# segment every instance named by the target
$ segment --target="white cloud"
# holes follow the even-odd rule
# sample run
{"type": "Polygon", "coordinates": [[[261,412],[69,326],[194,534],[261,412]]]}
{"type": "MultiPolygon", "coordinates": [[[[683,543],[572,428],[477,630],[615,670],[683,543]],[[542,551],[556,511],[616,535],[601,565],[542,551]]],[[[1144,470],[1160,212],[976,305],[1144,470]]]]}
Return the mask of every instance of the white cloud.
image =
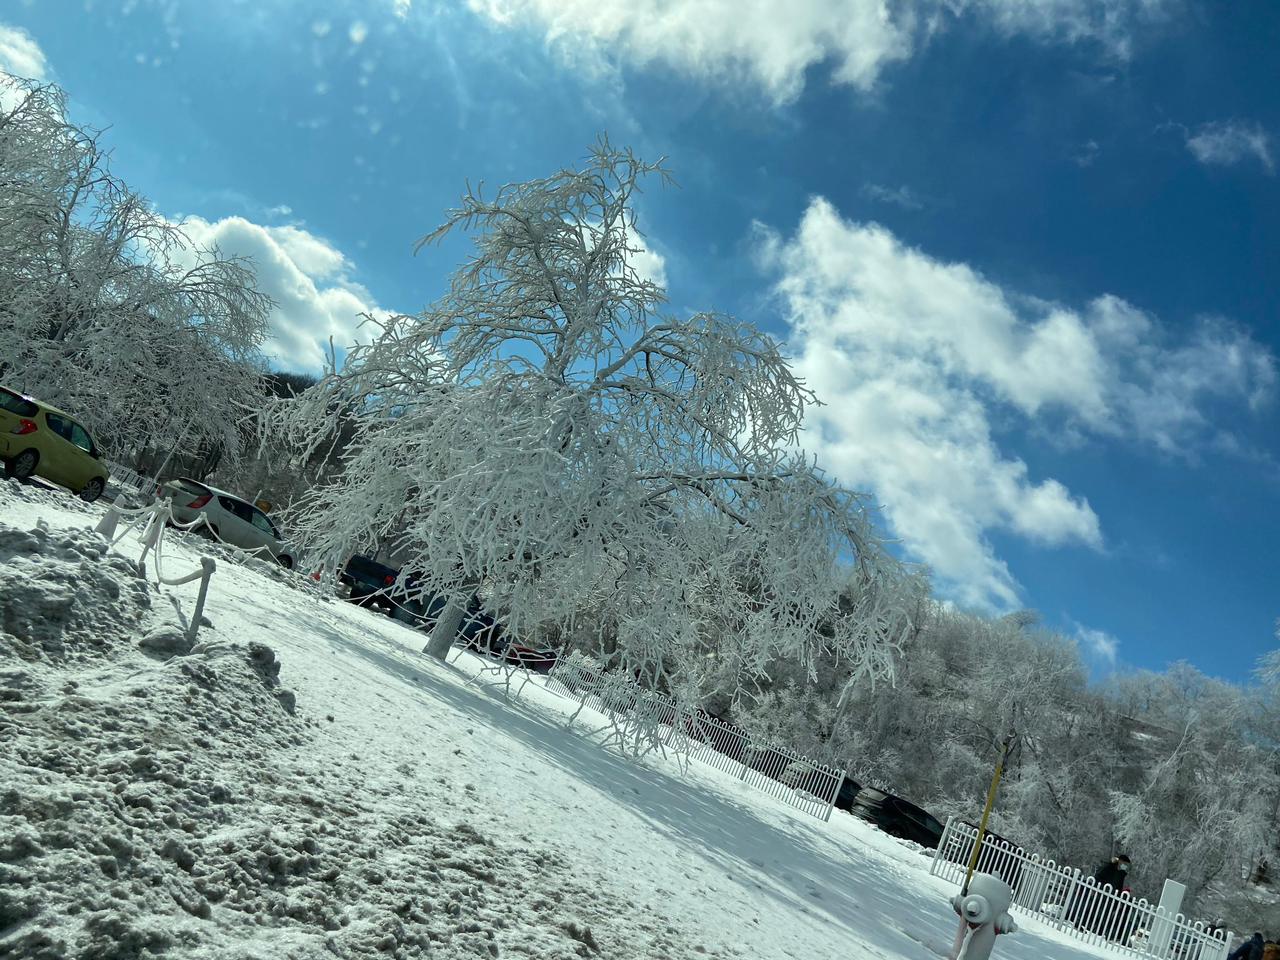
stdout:
{"type": "Polygon", "coordinates": [[[1077,639],[1083,646],[1090,658],[1112,668],[1116,667],[1119,644],[1118,639],[1105,631],[1089,628],[1077,623],[1075,627],[1075,635],[1077,639]]]}
{"type": "Polygon", "coordinates": [[[395,16],[401,19],[406,19],[411,11],[412,4],[412,0],[393,0],[393,9],[395,16]]]}
{"type": "Polygon", "coordinates": [[[40,81],[48,79],[48,63],[42,50],[31,35],[21,29],[0,23],[0,70],[13,76],[40,81]]]}
{"type": "Polygon", "coordinates": [[[1228,120],[1204,124],[1194,134],[1187,137],[1186,144],[1188,149],[1199,162],[1206,165],[1230,166],[1250,160],[1256,160],[1271,174],[1275,168],[1271,152],[1269,135],[1259,124],[1240,120],[1228,120]]]}
{"type": "Polygon", "coordinates": [[[643,278],[651,281],[665,288],[667,284],[667,278],[665,264],[665,258],[660,254],[641,244],[639,249],[630,256],[629,261],[631,266],[643,278]]]}
{"type": "Polygon", "coordinates": [[[813,200],[794,236],[785,239],[761,227],[761,261],[778,276],[776,289],[790,320],[798,369],[826,405],[810,413],[806,442],[844,483],[874,491],[889,522],[913,555],[929,564],[954,598],[968,605],[1000,609],[1018,607],[1018,584],[988,539],[996,531],[1046,545],[1103,546],[1102,524],[1086,499],[1052,478],[1034,478],[1023,460],[1003,449],[995,428],[1024,427],[1070,444],[1101,436],[1143,442],[1179,456],[1216,442],[1219,433],[1205,411],[1210,401],[1259,406],[1269,401],[1276,382],[1275,359],[1246,333],[1222,321],[1202,320],[1191,334],[1177,340],[1151,317],[1116,297],[1101,296],[1078,310],[1010,294],[964,264],[943,262],[904,245],[883,226],[845,221],[828,202],[813,200]]]}
{"type": "Polygon", "coordinates": [[[352,45],[358,46],[364,43],[368,35],[368,27],[362,20],[356,20],[350,26],[348,32],[348,37],[352,45]]]}
{"type": "Polygon", "coordinates": [[[893,3],[871,0],[701,0],[468,0],[471,9],[500,25],[533,27],[577,63],[591,63],[589,48],[643,65],[660,62],[693,76],[731,82],[748,79],[779,104],[795,98],[803,87],[807,69],[830,62],[834,82],[871,89],[885,68],[904,59],[957,16],[974,16],[1008,34],[1026,34],[1047,41],[1095,41],[1115,55],[1127,56],[1131,26],[1161,10],[1167,0],[933,0],[893,3]]]}
{"type": "Polygon", "coordinates": [[[330,336],[339,350],[356,341],[363,313],[386,317],[390,312],[379,307],[369,291],[351,279],[352,265],[343,254],[321,238],[296,226],[266,227],[235,216],[211,222],[193,216],[183,221],[185,231],[198,245],[218,247],[224,254],[248,257],[253,261],[261,289],[277,302],[271,318],[271,335],[264,351],[284,369],[316,371],[323,366],[330,336]]]}

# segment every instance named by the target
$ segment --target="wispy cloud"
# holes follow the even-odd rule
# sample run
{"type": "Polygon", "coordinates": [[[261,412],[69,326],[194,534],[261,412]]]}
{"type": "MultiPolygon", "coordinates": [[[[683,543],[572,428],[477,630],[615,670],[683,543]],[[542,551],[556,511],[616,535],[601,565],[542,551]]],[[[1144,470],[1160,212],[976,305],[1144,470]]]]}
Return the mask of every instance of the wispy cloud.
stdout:
{"type": "Polygon", "coordinates": [[[873,183],[866,183],[862,188],[862,194],[872,200],[897,206],[905,210],[916,211],[923,209],[926,201],[908,186],[888,187],[884,185],[873,183]]]}
{"type": "Polygon", "coordinates": [[[1092,166],[1095,162],[1100,152],[1100,147],[1097,141],[1091,139],[1082,144],[1078,151],[1072,157],[1073,162],[1078,166],[1084,168],[1092,166]]]}
{"type": "Polygon", "coordinates": [[[1274,173],[1275,166],[1271,150],[1271,138],[1265,129],[1256,122],[1241,120],[1226,120],[1203,124],[1192,134],[1187,134],[1186,147],[1199,162],[1206,165],[1231,166],[1250,161],[1256,161],[1269,173],[1274,173]]]}
{"type": "Polygon", "coordinates": [[[1089,658],[1102,665],[1111,668],[1115,667],[1118,659],[1119,643],[1118,639],[1112,635],[1102,630],[1090,628],[1075,622],[1074,627],[1076,639],[1081,645],[1089,658]]]}
{"type": "Polygon", "coordinates": [[[881,0],[792,0],[784,5],[773,0],[686,0],[677,4],[661,0],[467,0],[473,10],[501,26],[532,29],[571,52],[576,62],[590,63],[586,48],[640,65],[663,63],[687,74],[733,85],[745,81],[779,104],[794,100],[804,87],[807,70],[820,64],[830,64],[833,81],[865,90],[874,87],[885,69],[912,56],[929,38],[960,18],[977,18],[1007,35],[1030,36],[1045,43],[1095,43],[1112,56],[1127,57],[1134,28],[1160,14],[1168,0],[1058,0],[1030,3],[1025,0],[920,0],[914,3],[887,4],[881,0]]]}

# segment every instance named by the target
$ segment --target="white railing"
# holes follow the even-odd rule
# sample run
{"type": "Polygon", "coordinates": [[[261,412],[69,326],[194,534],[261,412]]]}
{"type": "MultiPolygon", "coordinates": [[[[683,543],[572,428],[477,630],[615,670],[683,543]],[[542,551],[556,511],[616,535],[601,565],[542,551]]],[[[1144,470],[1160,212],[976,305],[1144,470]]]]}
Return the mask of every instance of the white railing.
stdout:
{"type": "Polygon", "coordinates": [[[641,687],[622,674],[592,670],[576,660],[562,660],[549,672],[548,688],[608,716],[616,725],[633,730],[640,738],[648,736],[686,756],[732,774],[748,784],[827,822],[846,772],[813,761],[779,745],[754,740],[742,730],[708,716],[691,711],[667,696],[641,687]]]}
{"type": "Polygon", "coordinates": [[[127,488],[143,501],[148,502],[158,495],[159,485],[157,481],[141,475],[132,469],[119,464],[107,461],[110,474],[110,482],[118,487],[127,488]]]}
{"type": "MultiPolygon", "coordinates": [[[[1010,885],[1014,894],[1014,908],[1035,915],[1091,945],[1107,948],[1127,957],[1156,958],[1160,960],[1225,960],[1231,937],[1228,931],[1212,930],[1203,922],[1191,922],[1182,913],[1172,914],[1144,899],[1134,899],[1127,893],[1117,893],[1108,885],[1098,886],[1092,877],[1083,876],[1079,869],[1065,866],[989,836],[983,839],[976,870],[998,876],[1010,885]]],[[[962,885],[977,836],[977,828],[952,816],[948,822],[934,857],[931,874],[962,885]]]]}

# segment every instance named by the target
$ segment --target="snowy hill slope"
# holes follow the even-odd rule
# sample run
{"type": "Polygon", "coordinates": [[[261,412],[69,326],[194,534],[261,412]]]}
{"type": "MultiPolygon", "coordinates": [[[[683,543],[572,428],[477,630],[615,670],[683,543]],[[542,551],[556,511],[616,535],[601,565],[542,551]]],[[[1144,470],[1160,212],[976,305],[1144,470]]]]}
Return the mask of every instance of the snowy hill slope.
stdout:
{"type": "MultiPolygon", "coordinates": [[[[929,877],[922,853],[842,814],[825,825],[709,769],[654,756],[639,763],[601,748],[587,716],[566,730],[569,704],[533,684],[512,699],[469,653],[447,668],[421,656],[422,635],[378,614],[317,597],[271,566],[219,559],[197,647],[174,659],[176,613],[87,532],[102,510],[6,481],[0,493],[0,958],[127,958],[160,955],[202,958],[418,957],[643,958],[926,958],[943,956],[956,927],[945,898],[955,890],[929,877]]],[[[1099,955],[1032,924],[998,944],[997,956],[1019,960],[1070,960],[1099,955]]],[[[170,574],[193,568],[206,542],[175,538],[166,562],[170,574]]],[[[196,585],[167,590],[190,609],[196,585]]]]}

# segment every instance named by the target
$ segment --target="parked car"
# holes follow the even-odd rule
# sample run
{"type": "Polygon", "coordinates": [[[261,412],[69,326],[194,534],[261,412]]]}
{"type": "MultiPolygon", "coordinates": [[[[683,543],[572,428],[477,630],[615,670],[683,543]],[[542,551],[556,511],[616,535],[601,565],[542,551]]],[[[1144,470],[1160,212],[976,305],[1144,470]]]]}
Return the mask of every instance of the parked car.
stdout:
{"type": "Polygon", "coordinates": [[[189,478],[178,478],[162,484],[160,496],[171,498],[174,519],[184,524],[201,523],[203,528],[216,539],[252,552],[269,555],[288,570],[294,566],[294,551],[284,540],[272,520],[259,508],[235,495],[189,478]]]}
{"type": "MultiPolygon", "coordinates": [[[[478,597],[473,594],[458,630],[458,639],[464,647],[495,655],[503,655],[508,645],[502,625],[484,609],[478,597]]],[[[446,597],[436,594],[425,603],[423,611],[422,629],[430,633],[446,605],[446,597]]]]}
{"type": "Polygon", "coordinates": [[[396,569],[362,555],[352,555],[339,573],[339,581],[350,588],[350,599],[362,606],[381,607],[390,612],[395,608],[387,592],[396,582],[399,573],[396,569]]]}
{"type": "Polygon", "coordinates": [[[861,789],[860,784],[846,776],[839,787],[834,803],[834,807],[850,812],[854,800],[861,789]]]}
{"type": "Polygon", "coordinates": [[[109,471],[88,431],[67,413],[35,399],[0,386],[0,454],[7,476],[23,479],[38,476],[68,488],[89,502],[97,500],[105,489],[109,471]]]}
{"type": "Polygon", "coordinates": [[[894,836],[914,842],[928,848],[938,848],[945,827],[926,811],[903,798],[869,787],[862,787],[852,801],[850,808],[852,814],[870,822],[882,830],[894,836]]]}
{"type": "MultiPolygon", "coordinates": [[[[558,655],[555,650],[538,648],[511,642],[506,636],[501,624],[483,608],[478,598],[473,597],[459,631],[459,636],[463,646],[526,669],[541,673],[548,673],[557,661],[558,655]]],[[[428,606],[424,629],[430,630],[444,605],[442,600],[435,598],[428,606]]]]}

